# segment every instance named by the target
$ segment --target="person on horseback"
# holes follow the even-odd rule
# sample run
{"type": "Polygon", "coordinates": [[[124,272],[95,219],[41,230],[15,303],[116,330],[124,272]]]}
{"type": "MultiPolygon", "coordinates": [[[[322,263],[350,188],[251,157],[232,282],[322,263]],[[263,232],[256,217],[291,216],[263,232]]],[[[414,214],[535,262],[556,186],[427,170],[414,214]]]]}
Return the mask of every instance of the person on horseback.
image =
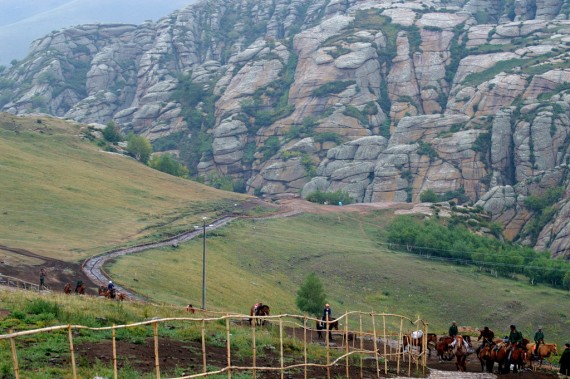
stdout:
{"type": "Polygon", "coordinates": [[[79,293],[81,292],[80,289],[83,285],[83,281],[81,280],[77,280],[75,289],[75,293],[79,293]]]}
{"type": "Polygon", "coordinates": [[[331,320],[332,318],[332,311],[329,304],[327,304],[329,303],[325,304],[325,307],[323,311],[323,315],[322,320],[324,321],[331,320]]]}
{"type": "Polygon", "coordinates": [[[452,321],[450,328],[449,326],[448,335],[453,338],[454,338],[457,336],[458,332],[458,328],[456,324],[456,321],[452,321]]]}
{"type": "Polygon", "coordinates": [[[485,347],[485,345],[491,344],[493,341],[494,336],[494,332],[486,326],[485,326],[483,330],[480,331],[480,334],[477,340],[478,341],[482,339],[483,339],[482,343],[481,344],[477,349],[477,354],[479,353],[481,349],[485,347]]]}
{"type": "Polygon", "coordinates": [[[539,347],[541,343],[544,344],[544,334],[540,325],[534,335],[535,348],[534,353],[535,358],[536,357],[538,357],[539,349],[539,347]]]}
{"type": "Polygon", "coordinates": [[[520,347],[523,341],[523,336],[521,332],[516,330],[516,326],[514,325],[510,325],[510,333],[508,339],[508,344],[507,348],[508,354],[508,358],[506,359],[510,360],[512,353],[512,352],[515,348],[520,347]]]}
{"type": "Polygon", "coordinates": [[[259,309],[262,305],[262,303],[260,302],[256,302],[254,306],[253,315],[258,316],[258,311],[259,309]]]}
{"type": "Polygon", "coordinates": [[[116,291],[115,286],[112,281],[109,281],[107,288],[109,292],[110,296],[110,298],[115,298],[116,294],[116,291]]]}

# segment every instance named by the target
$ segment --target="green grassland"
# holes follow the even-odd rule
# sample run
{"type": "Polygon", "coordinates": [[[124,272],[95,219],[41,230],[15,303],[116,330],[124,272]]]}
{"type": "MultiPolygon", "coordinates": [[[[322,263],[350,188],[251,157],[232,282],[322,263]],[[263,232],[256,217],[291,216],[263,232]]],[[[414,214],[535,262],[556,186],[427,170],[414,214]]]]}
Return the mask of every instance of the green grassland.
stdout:
{"type": "MultiPolygon", "coordinates": [[[[568,311],[569,292],[542,286],[530,286],[524,278],[496,278],[479,272],[477,268],[437,262],[387,249],[384,243],[384,229],[393,217],[391,211],[377,211],[364,216],[351,213],[312,215],[262,221],[241,220],[207,234],[207,308],[247,313],[251,304],[257,301],[270,304],[273,313],[299,313],[295,305],[296,293],[306,275],[315,271],[326,288],[327,299],[337,315],[352,310],[386,312],[421,318],[429,322],[431,331],[443,334],[453,319],[460,325],[478,327],[489,326],[499,335],[507,334],[510,323],[516,324],[526,337],[531,337],[537,325],[543,325],[548,332],[547,339],[561,343],[570,337],[567,333],[570,322],[568,311]]],[[[202,286],[202,240],[195,240],[176,248],[165,248],[125,257],[113,263],[109,269],[118,282],[147,295],[157,302],[200,305],[202,286]]]]}
{"type": "Polygon", "coordinates": [[[204,216],[213,217],[237,201],[246,200],[246,196],[217,190],[188,180],[171,176],[152,169],[128,157],[106,152],[84,137],[90,132],[87,127],[48,117],[17,117],[0,113],[0,244],[29,250],[42,255],[69,261],[79,260],[113,247],[146,239],[154,239],[184,230],[204,216]]]}

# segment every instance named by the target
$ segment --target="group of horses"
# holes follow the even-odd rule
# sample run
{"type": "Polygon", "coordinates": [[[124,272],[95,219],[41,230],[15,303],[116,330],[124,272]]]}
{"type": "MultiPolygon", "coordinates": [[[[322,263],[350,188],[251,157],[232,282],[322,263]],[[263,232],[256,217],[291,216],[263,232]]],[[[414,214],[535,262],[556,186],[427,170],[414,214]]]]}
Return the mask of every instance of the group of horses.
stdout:
{"type": "MultiPolygon", "coordinates": [[[[85,293],[85,288],[84,284],[80,284],[78,287],[77,285],[75,291],[77,294],[84,295],[85,293]]],[[[66,283],[63,290],[65,294],[69,295],[72,291],[72,284],[68,282],[69,283],[66,283]]]]}
{"type": "Polygon", "coordinates": [[[539,363],[538,367],[541,367],[544,359],[550,357],[552,354],[557,355],[557,348],[556,344],[541,344],[535,353],[535,344],[530,342],[526,339],[519,345],[511,347],[500,338],[485,342],[480,349],[473,350],[470,335],[459,335],[455,337],[447,336],[443,336],[438,338],[436,334],[430,333],[424,336],[417,331],[403,337],[402,345],[402,349],[416,347],[421,355],[424,338],[427,338],[426,344],[430,357],[432,344],[435,348],[440,361],[451,361],[455,356],[457,371],[466,371],[466,360],[468,355],[475,351],[480,362],[482,371],[492,373],[496,362],[498,366],[498,374],[509,373],[511,366],[513,366],[513,373],[525,368],[527,364],[534,369],[533,364],[532,366],[534,353],[539,363]]]}
{"type": "MultiPolygon", "coordinates": [[[[114,290],[112,291],[108,290],[108,288],[104,286],[100,286],[98,289],[98,294],[100,297],[104,297],[108,299],[116,299],[122,301],[126,299],[126,296],[122,293],[118,292],[114,290]]],[[[85,285],[83,284],[78,285],[80,286],[76,286],[75,292],[80,295],[85,295],[85,285]]],[[[65,294],[69,295],[72,291],[72,283],[66,283],[63,290],[65,294]]]]}
{"type": "Polygon", "coordinates": [[[541,344],[536,352],[535,349],[535,344],[530,342],[525,338],[521,344],[512,347],[511,351],[508,350],[508,344],[499,339],[496,339],[485,344],[478,352],[478,357],[481,364],[482,371],[492,372],[495,361],[498,366],[498,373],[508,373],[512,364],[513,372],[523,369],[527,364],[534,369],[532,364],[534,355],[538,361],[538,369],[542,366],[544,358],[548,358],[552,355],[558,355],[556,344],[541,344]]]}

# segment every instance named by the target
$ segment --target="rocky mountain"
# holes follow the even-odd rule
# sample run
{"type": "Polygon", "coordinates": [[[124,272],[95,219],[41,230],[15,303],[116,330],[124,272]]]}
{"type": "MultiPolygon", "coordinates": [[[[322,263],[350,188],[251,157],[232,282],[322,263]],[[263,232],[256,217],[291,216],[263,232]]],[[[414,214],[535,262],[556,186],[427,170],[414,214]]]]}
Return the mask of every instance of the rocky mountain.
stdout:
{"type": "Polygon", "coordinates": [[[224,2],[204,1],[180,10],[163,19],[138,25],[85,25],[56,31],[35,42],[27,58],[0,74],[0,104],[3,111],[14,113],[42,112],[83,122],[116,123],[126,132],[142,134],[152,140],[156,150],[175,150],[193,173],[212,183],[231,180],[235,188],[266,197],[305,196],[314,191],[346,191],[358,202],[395,201],[419,201],[425,191],[432,190],[443,200],[455,198],[476,203],[504,225],[504,237],[552,251],[553,256],[570,256],[568,165],[570,158],[570,3],[562,0],[420,0],[416,1],[360,0],[228,0],[224,2]]]}

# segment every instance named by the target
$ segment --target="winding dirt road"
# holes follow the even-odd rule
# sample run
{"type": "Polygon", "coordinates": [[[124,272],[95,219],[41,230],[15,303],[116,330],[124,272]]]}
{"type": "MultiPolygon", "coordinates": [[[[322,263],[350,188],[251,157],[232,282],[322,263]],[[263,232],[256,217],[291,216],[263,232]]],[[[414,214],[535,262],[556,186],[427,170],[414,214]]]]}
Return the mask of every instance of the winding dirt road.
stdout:
{"type": "MultiPolygon", "coordinates": [[[[412,204],[406,203],[387,202],[379,203],[360,203],[343,206],[331,205],[321,205],[298,199],[286,199],[279,202],[279,208],[276,213],[262,217],[251,218],[249,219],[259,220],[289,217],[303,213],[364,212],[381,209],[410,209],[412,204]]],[[[104,271],[103,266],[110,260],[124,255],[142,252],[146,250],[169,246],[174,246],[192,239],[202,234],[202,230],[194,230],[157,242],[134,246],[129,248],[114,250],[89,258],[82,265],[82,270],[87,277],[97,286],[106,285],[112,278],[104,271]]],[[[216,229],[224,226],[236,219],[242,217],[224,217],[215,221],[206,227],[207,231],[216,229]]],[[[146,298],[130,289],[116,285],[117,290],[125,295],[129,298],[141,301],[146,301],[146,298]]]]}

